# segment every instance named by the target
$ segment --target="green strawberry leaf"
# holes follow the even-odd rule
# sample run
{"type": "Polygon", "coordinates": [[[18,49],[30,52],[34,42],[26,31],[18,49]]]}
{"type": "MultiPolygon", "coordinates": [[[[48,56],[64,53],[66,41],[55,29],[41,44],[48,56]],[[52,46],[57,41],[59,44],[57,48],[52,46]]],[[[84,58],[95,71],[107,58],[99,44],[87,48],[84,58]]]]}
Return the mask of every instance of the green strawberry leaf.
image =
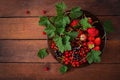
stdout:
{"type": "Polygon", "coordinates": [[[71,50],[71,46],[69,41],[70,39],[70,37],[68,36],[61,37],[57,35],[53,38],[55,39],[53,39],[57,46],[60,52],[61,50],[62,53],[67,50],[71,50]]]}
{"type": "Polygon", "coordinates": [[[69,25],[70,21],[70,20],[68,16],[57,16],[55,20],[55,26],[60,27],[64,27],[65,28],[68,23],[69,25]]]}
{"type": "Polygon", "coordinates": [[[61,73],[66,73],[68,71],[68,67],[64,65],[62,65],[59,70],[60,70],[61,73]]]}
{"type": "Polygon", "coordinates": [[[64,10],[66,9],[66,4],[65,6],[64,2],[62,2],[57,4],[56,3],[56,7],[57,15],[60,16],[64,14],[64,10]]]}
{"type": "Polygon", "coordinates": [[[39,49],[38,56],[39,57],[42,59],[48,55],[48,54],[45,48],[40,50],[39,49]]]}
{"type": "Polygon", "coordinates": [[[101,61],[100,56],[101,52],[100,51],[92,50],[91,49],[91,53],[90,51],[87,55],[87,60],[89,64],[93,63],[93,62],[97,63],[101,61]]]}
{"type": "Polygon", "coordinates": [[[84,17],[86,18],[82,18],[80,21],[80,23],[83,27],[82,26],[83,30],[87,30],[85,29],[89,28],[93,26],[88,22],[88,18],[84,17]]]}
{"type": "Polygon", "coordinates": [[[61,27],[60,28],[58,27],[57,26],[56,31],[57,33],[61,35],[63,35],[65,30],[65,28],[61,27]]]}
{"type": "Polygon", "coordinates": [[[48,26],[51,24],[48,19],[49,18],[45,16],[41,16],[39,21],[39,25],[42,25],[47,27],[48,26]]]}
{"type": "Polygon", "coordinates": [[[64,51],[69,50],[71,50],[71,45],[69,39],[70,41],[70,37],[68,36],[64,36],[62,40],[63,42],[64,47],[64,51]]]}
{"type": "Polygon", "coordinates": [[[62,42],[62,38],[60,36],[56,35],[53,39],[53,40],[56,44],[56,45],[61,52],[64,52],[64,47],[62,42]]]}
{"type": "Polygon", "coordinates": [[[52,38],[55,34],[56,27],[55,29],[55,27],[51,25],[51,26],[46,27],[44,31],[45,31],[49,38],[52,38]]]}
{"type": "Polygon", "coordinates": [[[79,33],[75,31],[70,31],[72,32],[66,32],[67,35],[69,35],[71,40],[72,40],[77,37],[79,33]]]}
{"type": "Polygon", "coordinates": [[[82,12],[80,7],[76,7],[71,9],[70,14],[71,19],[75,19],[79,17],[84,13],[82,12]]]}
{"type": "Polygon", "coordinates": [[[103,25],[106,32],[109,33],[114,31],[113,25],[111,21],[109,20],[108,20],[104,22],[103,25]]]}

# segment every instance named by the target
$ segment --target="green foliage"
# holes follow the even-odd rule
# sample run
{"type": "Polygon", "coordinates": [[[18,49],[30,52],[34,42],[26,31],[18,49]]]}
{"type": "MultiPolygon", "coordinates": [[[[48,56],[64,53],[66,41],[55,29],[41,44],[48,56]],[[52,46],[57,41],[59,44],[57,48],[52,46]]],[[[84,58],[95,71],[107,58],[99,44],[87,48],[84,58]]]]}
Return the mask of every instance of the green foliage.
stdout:
{"type": "Polygon", "coordinates": [[[61,73],[66,73],[68,69],[68,67],[64,65],[62,65],[59,70],[60,70],[61,73]]]}
{"type": "Polygon", "coordinates": [[[113,32],[114,30],[112,23],[110,20],[108,20],[103,23],[104,28],[107,33],[113,32]]]}
{"type": "Polygon", "coordinates": [[[69,35],[71,40],[72,40],[77,37],[79,33],[75,31],[70,31],[72,32],[66,32],[66,35],[69,35]]]}
{"type": "Polygon", "coordinates": [[[79,17],[84,13],[82,12],[80,7],[76,7],[71,9],[70,14],[71,19],[75,19],[79,17]]]}
{"type": "Polygon", "coordinates": [[[71,50],[71,47],[69,39],[70,41],[70,37],[68,36],[61,37],[57,35],[56,35],[54,39],[53,39],[59,49],[59,51],[63,52],[62,53],[67,50],[71,50]]]}
{"type": "Polygon", "coordinates": [[[56,16],[55,22],[55,26],[58,27],[64,27],[65,28],[68,23],[69,25],[70,21],[70,20],[68,16],[56,16]]]}
{"type": "Polygon", "coordinates": [[[55,34],[56,27],[55,29],[55,27],[51,25],[51,26],[46,27],[44,31],[45,31],[49,38],[52,38],[55,34]]]}
{"type": "Polygon", "coordinates": [[[101,52],[100,51],[92,50],[91,49],[91,53],[90,51],[87,55],[87,60],[89,64],[93,63],[93,62],[97,63],[101,61],[100,56],[101,52]]]}
{"type": "Polygon", "coordinates": [[[80,21],[80,23],[83,27],[83,30],[87,30],[85,29],[89,28],[93,26],[88,22],[88,18],[86,17],[84,19],[83,17],[80,21]]]}
{"type": "Polygon", "coordinates": [[[60,16],[64,15],[64,11],[66,8],[66,4],[65,6],[64,2],[62,2],[57,4],[56,3],[56,7],[57,15],[60,16]]]}
{"type": "Polygon", "coordinates": [[[40,50],[39,49],[38,56],[39,57],[42,59],[48,55],[48,54],[45,48],[40,50]]]}
{"type": "Polygon", "coordinates": [[[45,16],[41,16],[39,21],[39,25],[48,26],[50,25],[50,23],[48,19],[49,18],[45,16]]]}

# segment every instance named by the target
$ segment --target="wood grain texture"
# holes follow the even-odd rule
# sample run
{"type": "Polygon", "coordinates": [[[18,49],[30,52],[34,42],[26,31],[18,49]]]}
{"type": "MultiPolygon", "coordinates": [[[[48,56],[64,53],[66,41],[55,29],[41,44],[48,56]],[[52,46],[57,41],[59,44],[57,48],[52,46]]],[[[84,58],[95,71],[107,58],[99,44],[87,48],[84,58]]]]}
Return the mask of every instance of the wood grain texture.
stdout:
{"type": "MultiPolygon", "coordinates": [[[[44,27],[38,25],[39,18],[0,18],[0,39],[44,39],[48,38],[44,35],[42,33],[44,29],[44,27]]],[[[111,20],[113,24],[115,30],[116,31],[111,34],[109,35],[111,35],[111,39],[120,39],[120,35],[119,37],[120,31],[120,27],[118,26],[120,18],[120,16],[98,16],[99,19],[104,22],[106,20],[111,20]]]]}
{"type": "Polygon", "coordinates": [[[72,70],[65,74],[61,74],[59,73],[59,69],[61,65],[59,64],[23,64],[25,63],[17,64],[19,63],[7,64],[1,63],[0,66],[0,80],[9,80],[7,79],[12,80],[86,80],[90,79],[95,80],[119,80],[120,78],[120,64],[94,64],[87,66],[83,68],[72,69],[72,70]],[[49,65],[50,66],[50,70],[48,72],[44,71],[44,69],[46,65],[49,65]]]}
{"type": "Polygon", "coordinates": [[[8,0],[0,0],[0,17],[21,16],[37,16],[42,15],[41,11],[43,10],[47,10],[47,14],[45,15],[55,15],[55,5],[57,2],[64,1],[68,7],[68,9],[69,9],[76,6],[81,6],[81,8],[89,11],[97,15],[120,15],[120,0],[71,0],[73,1],[69,0],[13,0],[8,2],[8,0]],[[26,11],[29,10],[32,12],[30,14],[26,14],[26,11]],[[99,13],[98,11],[99,9],[99,13]]]}
{"type": "Polygon", "coordinates": [[[16,41],[12,40],[2,40],[4,41],[0,41],[0,62],[56,62],[56,61],[52,56],[51,54],[44,59],[40,59],[37,55],[37,54],[39,50],[39,49],[46,48],[47,48],[47,40],[14,40],[16,41]]]}
{"type": "MultiPolygon", "coordinates": [[[[37,53],[39,50],[39,49],[43,48],[47,48],[47,40],[0,40],[0,62],[57,62],[52,56],[51,54],[44,59],[40,60],[42,59],[38,58],[37,53]]],[[[102,63],[120,63],[120,53],[119,55],[120,49],[120,44],[118,44],[120,41],[120,40],[109,40],[106,45],[105,50],[102,56],[102,63]]]]}

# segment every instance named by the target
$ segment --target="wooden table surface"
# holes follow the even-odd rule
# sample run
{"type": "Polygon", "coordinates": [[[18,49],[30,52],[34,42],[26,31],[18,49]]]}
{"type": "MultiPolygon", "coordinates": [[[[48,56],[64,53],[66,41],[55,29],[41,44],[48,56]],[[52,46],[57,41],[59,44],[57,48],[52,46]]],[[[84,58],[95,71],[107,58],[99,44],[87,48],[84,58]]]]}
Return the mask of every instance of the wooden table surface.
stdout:
{"type": "Polygon", "coordinates": [[[39,27],[38,24],[39,16],[44,15],[40,12],[43,10],[47,10],[47,11],[46,15],[50,16],[54,16],[56,14],[54,5],[58,2],[63,0],[0,0],[0,80],[120,80],[120,0],[64,0],[69,9],[76,6],[81,6],[81,8],[91,12],[95,14],[101,21],[110,20],[114,23],[113,24],[115,30],[113,33],[109,34],[108,35],[109,40],[107,40],[106,48],[105,49],[102,56],[102,62],[98,64],[92,64],[86,67],[82,68],[73,69],[67,73],[65,74],[60,74],[58,70],[60,68],[61,64],[60,64],[53,58],[51,54],[50,54],[44,59],[42,60],[36,56],[39,49],[48,47],[47,44],[46,36],[41,34],[44,28],[43,27],[39,27]],[[44,71],[44,69],[46,65],[50,65],[50,70],[48,71],[44,71]],[[30,12],[29,14],[25,14],[28,9],[30,12]]]}

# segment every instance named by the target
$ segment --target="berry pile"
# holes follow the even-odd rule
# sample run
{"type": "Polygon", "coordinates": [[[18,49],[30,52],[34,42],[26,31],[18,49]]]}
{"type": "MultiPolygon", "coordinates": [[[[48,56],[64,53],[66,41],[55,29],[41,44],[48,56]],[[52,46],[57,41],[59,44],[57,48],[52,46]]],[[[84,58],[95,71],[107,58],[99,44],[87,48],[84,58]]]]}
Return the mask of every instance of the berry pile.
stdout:
{"type": "MultiPolygon", "coordinates": [[[[88,28],[85,30],[74,28],[76,25],[79,25],[79,20],[73,20],[72,22],[71,20],[70,27],[71,28],[73,28],[71,29],[79,33],[78,35],[74,40],[70,41],[72,49],[68,51],[68,50],[63,52],[63,53],[59,51],[57,47],[54,42],[55,41],[52,41],[51,48],[54,52],[55,57],[60,59],[60,62],[66,64],[64,65],[69,65],[73,67],[80,67],[81,64],[86,63],[87,63],[87,61],[86,57],[88,53],[92,50],[96,50],[98,51],[100,50],[101,40],[100,36],[99,35],[99,30],[93,26],[89,28],[88,28]]],[[[93,22],[91,18],[89,18],[88,21],[91,25],[93,22]]]]}

